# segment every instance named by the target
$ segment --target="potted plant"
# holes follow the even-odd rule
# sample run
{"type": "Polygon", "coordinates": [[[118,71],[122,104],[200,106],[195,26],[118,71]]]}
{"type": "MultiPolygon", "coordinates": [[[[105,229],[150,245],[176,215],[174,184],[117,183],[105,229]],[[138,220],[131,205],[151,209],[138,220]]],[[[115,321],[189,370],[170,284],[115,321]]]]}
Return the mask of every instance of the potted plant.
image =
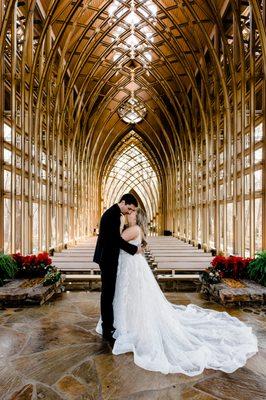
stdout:
{"type": "Polygon", "coordinates": [[[263,250],[263,251],[256,253],[256,258],[252,261],[250,262],[248,267],[247,270],[248,276],[250,279],[255,281],[264,286],[266,286],[266,250],[263,250]]]}
{"type": "Polygon", "coordinates": [[[44,277],[50,268],[52,261],[48,253],[44,252],[37,255],[30,255],[24,256],[19,253],[13,254],[13,258],[17,264],[18,268],[18,276],[22,278],[29,278],[44,277]]]}
{"type": "Polygon", "coordinates": [[[1,287],[4,283],[4,280],[9,279],[13,279],[15,276],[17,272],[17,265],[16,263],[11,256],[6,254],[0,253],[0,285],[1,287]]]}
{"type": "Polygon", "coordinates": [[[211,266],[203,271],[200,275],[202,282],[208,284],[212,284],[219,283],[224,278],[230,278],[236,280],[243,279],[248,277],[248,267],[253,259],[249,258],[245,258],[238,256],[232,256],[226,257],[222,255],[217,255],[211,262],[211,266]]]}

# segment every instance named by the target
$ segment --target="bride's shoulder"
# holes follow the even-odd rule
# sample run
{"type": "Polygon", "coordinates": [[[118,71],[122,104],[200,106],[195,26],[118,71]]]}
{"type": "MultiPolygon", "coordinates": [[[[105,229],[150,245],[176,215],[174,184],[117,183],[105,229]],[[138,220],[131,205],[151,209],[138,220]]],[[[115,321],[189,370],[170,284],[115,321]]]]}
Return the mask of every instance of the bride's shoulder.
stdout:
{"type": "Polygon", "coordinates": [[[134,226],[129,227],[123,231],[122,236],[125,240],[133,240],[138,236],[139,232],[139,227],[136,225],[134,226]]]}

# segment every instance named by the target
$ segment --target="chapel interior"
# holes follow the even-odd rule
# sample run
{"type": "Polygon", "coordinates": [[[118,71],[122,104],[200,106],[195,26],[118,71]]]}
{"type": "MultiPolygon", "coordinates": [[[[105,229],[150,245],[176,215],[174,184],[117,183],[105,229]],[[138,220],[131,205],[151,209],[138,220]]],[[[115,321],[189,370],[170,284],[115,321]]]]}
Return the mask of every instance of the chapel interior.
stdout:
{"type": "MultiPolygon", "coordinates": [[[[229,376],[213,370],[190,382],[181,376],[165,376],[144,372],[135,366],[130,355],[113,358],[107,345],[103,345],[93,330],[99,314],[100,293],[79,281],[84,271],[79,264],[70,272],[69,260],[62,259],[65,250],[77,247],[81,259],[85,247],[94,246],[101,215],[125,193],[132,193],[146,213],[148,221],[148,240],[164,240],[168,237],[205,254],[209,261],[213,255],[252,257],[266,248],[266,83],[266,0],[0,0],[0,252],[6,254],[20,253],[24,255],[45,252],[58,255],[58,264],[65,262],[67,273],[73,274],[68,281],[67,290],[40,307],[0,309],[0,399],[56,399],[170,400],[175,399],[209,400],[216,399],[263,399],[265,394],[265,374],[266,350],[264,309],[231,310],[232,315],[250,323],[260,338],[261,353],[244,368],[229,376]],[[79,290],[70,290],[74,282],[74,272],[79,276],[76,286],[79,290]]],[[[221,311],[225,310],[224,306],[201,299],[195,290],[186,292],[180,283],[176,292],[164,290],[170,301],[186,305],[192,302],[201,306],[221,311]]],[[[181,273],[191,274],[189,264],[181,273]]],[[[91,267],[90,275],[97,274],[91,267]]]]}

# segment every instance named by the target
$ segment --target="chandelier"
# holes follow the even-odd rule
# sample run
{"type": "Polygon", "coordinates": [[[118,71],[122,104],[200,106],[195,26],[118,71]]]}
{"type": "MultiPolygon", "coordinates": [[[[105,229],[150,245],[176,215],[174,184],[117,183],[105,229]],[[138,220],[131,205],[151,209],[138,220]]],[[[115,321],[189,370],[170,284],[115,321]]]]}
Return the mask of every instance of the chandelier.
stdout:
{"type": "Polygon", "coordinates": [[[130,99],[123,103],[121,107],[118,109],[118,113],[120,117],[124,122],[128,123],[135,124],[141,121],[145,116],[147,111],[145,105],[134,97],[131,97],[130,99]]]}

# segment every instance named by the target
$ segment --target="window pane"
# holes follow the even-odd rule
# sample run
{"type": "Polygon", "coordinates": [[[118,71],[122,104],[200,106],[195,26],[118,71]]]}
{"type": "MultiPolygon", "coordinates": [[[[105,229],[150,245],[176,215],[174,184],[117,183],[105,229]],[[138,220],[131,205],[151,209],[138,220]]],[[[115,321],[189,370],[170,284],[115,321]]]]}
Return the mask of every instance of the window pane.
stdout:
{"type": "Polygon", "coordinates": [[[255,190],[262,190],[262,170],[258,170],[254,172],[255,182],[255,190]]]}
{"type": "Polygon", "coordinates": [[[227,206],[227,250],[229,253],[233,253],[233,203],[228,203],[227,206]]]}
{"type": "Polygon", "coordinates": [[[249,194],[250,190],[250,176],[251,175],[247,174],[245,176],[245,194],[249,194]]]}
{"type": "Polygon", "coordinates": [[[46,231],[47,233],[46,224],[46,205],[43,204],[42,207],[42,233],[41,231],[42,239],[42,250],[44,251],[46,248],[46,231]]]}
{"type": "Polygon", "coordinates": [[[33,203],[33,236],[32,240],[33,244],[33,249],[32,249],[34,253],[38,252],[38,228],[39,224],[38,217],[38,203],[33,203]]]}
{"type": "Polygon", "coordinates": [[[245,256],[248,257],[250,256],[250,202],[251,201],[247,200],[245,202],[245,256]]]}
{"type": "Polygon", "coordinates": [[[10,253],[11,251],[11,200],[6,198],[4,200],[4,252],[6,253],[10,253]]]}
{"type": "Polygon", "coordinates": [[[257,150],[256,150],[254,154],[255,160],[254,159],[255,163],[257,163],[262,161],[262,148],[261,148],[257,150]]]}
{"type": "Polygon", "coordinates": [[[255,136],[255,142],[260,141],[262,140],[263,136],[262,123],[258,125],[257,125],[255,129],[255,133],[254,138],[255,136]]]}
{"type": "Polygon", "coordinates": [[[259,198],[255,199],[255,251],[261,251],[262,249],[262,198],[259,198]]]}
{"type": "Polygon", "coordinates": [[[11,127],[6,124],[4,124],[4,141],[11,143],[12,136],[11,133],[11,127]]]}
{"type": "Polygon", "coordinates": [[[11,164],[11,154],[12,154],[10,150],[6,149],[4,149],[4,162],[8,164],[11,164]]]}
{"type": "Polygon", "coordinates": [[[21,201],[16,201],[16,233],[15,238],[16,236],[16,241],[15,246],[16,252],[20,252],[21,250],[21,231],[20,226],[21,228],[21,201]]]}
{"type": "Polygon", "coordinates": [[[19,195],[21,194],[21,176],[17,174],[16,175],[16,194],[19,195]]]}
{"type": "Polygon", "coordinates": [[[7,192],[11,192],[11,172],[6,170],[4,170],[4,190],[7,192]]]}

